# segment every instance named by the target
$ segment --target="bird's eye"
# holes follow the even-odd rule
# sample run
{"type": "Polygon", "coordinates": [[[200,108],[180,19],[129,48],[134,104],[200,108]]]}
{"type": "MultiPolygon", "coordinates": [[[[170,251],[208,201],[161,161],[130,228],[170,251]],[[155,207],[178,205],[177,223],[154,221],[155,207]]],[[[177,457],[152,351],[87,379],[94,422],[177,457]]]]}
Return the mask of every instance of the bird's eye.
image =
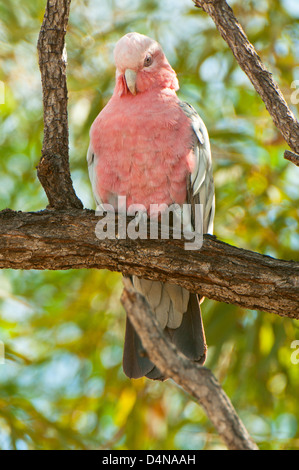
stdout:
{"type": "Polygon", "coordinates": [[[145,58],[144,63],[144,67],[148,67],[152,64],[153,60],[152,56],[149,53],[145,58]]]}

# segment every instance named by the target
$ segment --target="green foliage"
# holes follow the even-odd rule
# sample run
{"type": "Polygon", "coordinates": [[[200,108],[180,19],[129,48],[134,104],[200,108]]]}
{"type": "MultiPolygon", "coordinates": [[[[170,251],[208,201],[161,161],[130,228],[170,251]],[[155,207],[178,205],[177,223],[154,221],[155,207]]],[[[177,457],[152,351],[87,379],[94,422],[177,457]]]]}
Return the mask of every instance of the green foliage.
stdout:
{"type": "MultiPolygon", "coordinates": [[[[220,449],[222,444],[202,410],[170,381],[162,384],[144,380],[130,381],[123,374],[121,365],[125,316],[119,301],[122,287],[120,274],[101,271],[73,271],[64,272],[6,271],[0,273],[0,339],[5,343],[6,363],[0,366],[0,449],[220,449]]],[[[94,207],[85,160],[91,123],[110,97],[114,85],[113,44],[125,32],[136,30],[159,40],[177,73],[181,84],[180,97],[194,105],[206,122],[212,142],[217,202],[215,233],[219,238],[232,244],[284,259],[298,259],[299,170],[282,158],[286,145],[274,127],[267,111],[208,17],[193,5],[191,0],[158,2],[149,0],[114,1],[74,0],[71,6],[71,16],[67,38],[71,169],[76,191],[86,207],[94,207]]],[[[291,362],[291,343],[299,337],[298,322],[207,300],[203,307],[209,351],[207,364],[219,378],[252,436],[263,449],[299,449],[298,405],[299,366],[291,362]]],[[[46,198],[37,180],[35,168],[39,160],[42,141],[42,100],[36,50],[36,43],[45,5],[44,0],[22,2],[0,0],[0,79],[5,85],[5,104],[0,104],[0,209],[39,210],[47,206],[46,198]]],[[[289,102],[292,81],[299,78],[298,59],[298,9],[292,0],[251,0],[246,2],[231,1],[235,12],[264,61],[270,68],[289,102]]]]}

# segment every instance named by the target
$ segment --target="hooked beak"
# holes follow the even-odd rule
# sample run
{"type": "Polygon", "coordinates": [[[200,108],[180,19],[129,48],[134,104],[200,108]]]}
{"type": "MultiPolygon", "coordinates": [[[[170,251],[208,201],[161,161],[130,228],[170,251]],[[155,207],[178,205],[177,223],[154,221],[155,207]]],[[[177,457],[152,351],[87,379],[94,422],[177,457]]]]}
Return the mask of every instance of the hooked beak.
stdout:
{"type": "Polygon", "coordinates": [[[125,78],[127,86],[130,92],[134,95],[136,95],[137,92],[136,87],[136,80],[137,76],[136,72],[131,69],[126,69],[125,74],[125,78]]]}

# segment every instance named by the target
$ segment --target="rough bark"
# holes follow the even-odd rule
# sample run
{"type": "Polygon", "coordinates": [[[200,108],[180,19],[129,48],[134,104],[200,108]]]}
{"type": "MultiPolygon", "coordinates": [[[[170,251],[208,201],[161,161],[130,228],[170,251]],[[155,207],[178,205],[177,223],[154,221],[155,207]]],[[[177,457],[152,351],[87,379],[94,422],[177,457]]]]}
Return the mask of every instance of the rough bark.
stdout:
{"type": "Polygon", "coordinates": [[[82,203],[77,197],[73,188],[69,167],[68,132],[68,117],[67,108],[68,98],[66,78],[66,59],[65,38],[70,6],[70,0],[48,0],[37,46],[42,83],[44,118],[44,136],[42,154],[37,170],[38,177],[47,195],[49,202],[49,207],[59,209],[71,207],[82,208],[82,203]]]}
{"type": "Polygon", "coordinates": [[[296,165],[297,166],[299,166],[299,155],[293,152],[286,150],[284,154],[284,158],[290,161],[296,165]]]}
{"type": "Polygon", "coordinates": [[[122,296],[122,303],[150,358],[162,372],[166,376],[172,379],[199,402],[221,437],[230,450],[259,450],[252,440],[224,391],[215,377],[210,370],[193,363],[184,356],[167,340],[144,298],[135,291],[130,280],[124,278],[125,289],[122,296]]]}
{"type": "Polygon", "coordinates": [[[25,213],[7,210],[0,212],[0,268],[27,269],[50,269],[54,270],[91,268],[106,269],[121,272],[126,275],[135,275],[153,280],[170,281],[212,299],[241,306],[245,308],[261,310],[293,318],[299,318],[299,262],[279,260],[226,244],[209,235],[205,235],[202,248],[198,251],[185,251],[183,240],[150,240],[112,239],[98,240],[95,234],[95,227],[100,218],[92,211],[84,210],[52,211],[48,210],[35,213],[25,213]]]}
{"type": "Polygon", "coordinates": [[[252,83],[255,89],[264,102],[268,111],[271,116],[276,127],[279,129],[285,140],[295,153],[299,154],[299,124],[294,115],[288,106],[286,101],[271,73],[267,69],[261,60],[254,47],[249,41],[241,25],[234,15],[232,10],[225,0],[194,0],[195,5],[203,9],[213,20],[218,30],[231,49],[239,65],[246,74],[252,83]]]}

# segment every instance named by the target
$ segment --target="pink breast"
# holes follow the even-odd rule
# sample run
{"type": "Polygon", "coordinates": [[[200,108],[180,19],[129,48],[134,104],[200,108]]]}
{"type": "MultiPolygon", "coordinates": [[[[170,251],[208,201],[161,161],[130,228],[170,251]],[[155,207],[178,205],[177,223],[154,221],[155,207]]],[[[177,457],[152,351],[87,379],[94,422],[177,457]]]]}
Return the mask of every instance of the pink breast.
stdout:
{"type": "Polygon", "coordinates": [[[97,190],[103,202],[108,203],[114,203],[116,195],[127,196],[127,206],[134,204],[143,204],[148,211],[150,204],[174,203],[183,204],[186,200],[186,175],[192,171],[195,163],[192,148],[192,141],[193,137],[190,122],[178,105],[176,95],[171,92],[152,95],[148,92],[133,97],[129,95],[121,97],[113,96],[107,105],[93,123],[91,131],[91,142],[97,157],[97,166],[95,170],[97,175],[97,190]]]}

